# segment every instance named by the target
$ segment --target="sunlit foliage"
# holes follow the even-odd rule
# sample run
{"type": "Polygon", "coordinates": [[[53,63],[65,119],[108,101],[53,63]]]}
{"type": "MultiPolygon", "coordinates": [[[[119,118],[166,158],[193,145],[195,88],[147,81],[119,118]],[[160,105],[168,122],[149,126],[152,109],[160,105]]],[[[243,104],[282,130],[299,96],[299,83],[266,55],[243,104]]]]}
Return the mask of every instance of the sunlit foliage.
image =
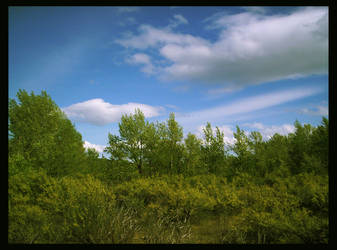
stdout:
{"type": "Polygon", "coordinates": [[[323,117],[321,124],[316,127],[295,121],[295,131],[285,136],[277,134],[264,141],[260,132],[247,133],[237,126],[234,145],[227,145],[224,141],[224,135],[217,126],[214,131],[209,122],[204,129],[202,139],[190,133],[183,139],[183,128],[176,122],[173,112],[166,122],[149,123],[139,109],[134,114],[124,115],[119,124],[119,135],[108,134],[108,146],[104,149],[110,158],[101,157],[94,149],[84,150],[81,136],[72,124],[46,93],[35,95],[20,90],[17,95],[19,101],[9,100],[8,208],[8,243],[87,243],[107,244],[130,243],[205,243],[246,244],[303,243],[327,243],[329,236],[328,162],[329,120],[323,117]]]}

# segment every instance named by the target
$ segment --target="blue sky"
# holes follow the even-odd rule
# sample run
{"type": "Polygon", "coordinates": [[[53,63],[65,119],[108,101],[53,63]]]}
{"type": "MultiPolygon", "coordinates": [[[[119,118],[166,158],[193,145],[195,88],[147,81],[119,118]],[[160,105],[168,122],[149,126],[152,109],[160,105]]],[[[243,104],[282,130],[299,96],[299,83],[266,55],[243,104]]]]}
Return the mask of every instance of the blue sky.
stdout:
{"type": "Polygon", "coordinates": [[[201,136],[202,127],[209,121],[213,127],[217,126],[224,132],[226,143],[234,143],[233,132],[237,124],[246,131],[259,130],[266,139],[275,133],[286,134],[294,131],[293,123],[297,118],[301,123],[320,124],[322,116],[328,116],[328,7],[322,7],[123,7],[9,7],[9,98],[14,98],[19,88],[36,93],[45,90],[74,123],[76,128],[82,135],[86,147],[93,147],[100,151],[107,145],[108,133],[118,134],[118,123],[122,114],[132,112],[136,108],[141,108],[149,121],[165,121],[171,112],[175,112],[177,121],[183,126],[185,136],[189,131],[201,136]]]}

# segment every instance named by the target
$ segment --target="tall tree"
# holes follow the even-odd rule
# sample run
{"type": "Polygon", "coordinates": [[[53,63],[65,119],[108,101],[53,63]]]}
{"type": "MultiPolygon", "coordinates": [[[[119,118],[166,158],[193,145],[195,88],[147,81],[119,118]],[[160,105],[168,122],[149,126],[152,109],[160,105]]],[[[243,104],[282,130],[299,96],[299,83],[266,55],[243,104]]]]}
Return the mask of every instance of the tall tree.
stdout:
{"type": "Polygon", "coordinates": [[[159,145],[160,137],[160,136],[157,131],[154,123],[149,123],[146,127],[144,133],[144,163],[146,163],[146,170],[148,174],[152,175],[159,172],[159,166],[160,162],[158,161],[159,153],[160,155],[159,149],[160,143],[159,145]]]}
{"type": "Polygon", "coordinates": [[[146,128],[149,124],[145,121],[145,117],[140,109],[136,109],[135,114],[131,115],[123,115],[119,124],[119,130],[120,136],[124,144],[127,153],[128,159],[132,161],[135,166],[137,167],[139,174],[143,174],[143,169],[145,146],[145,134],[146,128]]]}
{"type": "Polygon", "coordinates": [[[315,158],[320,162],[320,166],[317,170],[317,172],[324,173],[326,174],[328,170],[328,166],[329,146],[329,121],[326,117],[322,117],[322,120],[321,125],[317,126],[317,127],[313,132],[311,138],[311,150],[310,155],[315,158]]]}
{"type": "Polygon", "coordinates": [[[224,135],[217,126],[215,132],[215,135],[210,123],[208,122],[206,126],[203,130],[204,134],[204,139],[202,147],[202,156],[205,168],[206,168],[208,172],[216,174],[220,169],[224,167],[225,151],[224,135]]]}
{"type": "Polygon", "coordinates": [[[168,140],[169,152],[168,150],[169,158],[169,172],[171,172],[175,171],[179,173],[181,172],[181,161],[180,163],[182,156],[182,146],[180,143],[182,142],[183,134],[183,130],[181,126],[179,125],[175,119],[175,117],[174,113],[170,113],[169,118],[167,121],[167,130],[168,140]]]}
{"type": "Polygon", "coordinates": [[[193,175],[199,172],[200,172],[201,156],[201,140],[197,138],[194,134],[188,133],[188,134],[184,141],[185,143],[185,150],[186,158],[185,156],[186,162],[186,173],[189,175],[193,175]]]}
{"type": "Polygon", "coordinates": [[[30,166],[34,168],[42,168],[46,170],[48,174],[55,176],[62,176],[70,174],[80,170],[81,165],[85,159],[84,150],[81,134],[76,131],[75,127],[46,92],[42,91],[40,95],[36,95],[32,91],[30,96],[25,90],[19,90],[17,94],[18,102],[14,99],[9,99],[9,121],[10,143],[10,150],[9,154],[10,162],[15,165],[17,161],[12,161],[13,158],[18,159],[23,159],[30,166]]]}
{"type": "Polygon", "coordinates": [[[249,145],[249,139],[242,129],[240,129],[239,126],[236,126],[236,132],[233,134],[236,141],[234,145],[231,148],[233,151],[237,156],[235,163],[235,171],[244,172],[249,172],[251,156],[251,153],[249,145]]]}
{"type": "Polygon", "coordinates": [[[306,171],[307,171],[308,164],[303,164],[305,161],[306,155],[310,154],[311,136],[315,128],[313,127],[309,124],[304,124],[303,126],[296,120],[294,124],[295,128],[295,133],[291,134],[289,134],[290,141],[289,150],[289,164],[291,168],[292,173],[295,174],[306,171]]]}

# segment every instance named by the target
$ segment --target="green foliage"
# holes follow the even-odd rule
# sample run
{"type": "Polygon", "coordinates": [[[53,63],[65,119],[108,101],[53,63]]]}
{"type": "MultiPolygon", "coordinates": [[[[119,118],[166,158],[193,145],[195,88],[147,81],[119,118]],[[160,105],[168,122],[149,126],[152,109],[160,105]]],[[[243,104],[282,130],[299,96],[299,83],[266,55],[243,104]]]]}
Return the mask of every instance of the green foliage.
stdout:
{"type": "Polygon", "coordinates": [[[81,135],[75,129],[73,125],[45,91],[41,91],[41,95],[36,95],[32,92],[30,96],[25,90],[19,90],[17,96],[19,103],[12,99],[9,100],[9,130],[11,134],[9,156],[11,160],[11,171],[17,172],[24,168],[18,159],[24,159],[28,165],[36,169],[41,168],[47,170],[48,174],[55,176],[64,176],[78,171],[84,159],[84,149],[81,135]],[[20,168],[15,170],[12,168],[20,168]]]}
{"type": "Polygon", "coordinates": [[[145,209],[155,210],[162,215],[172,214],[179,215],[181,219],[192,216],[196,216],[203,211],[213,211],[217,201],[213,197],[209,197],[209,193],[205,187],[202,187],[202,190],[191,186],[182,179],[176,176],[164,176],[161,178],[154,179],[146,178],[138,179],[131,182],[127,182],[117,186],[115,189],[116,196],[118,201],[128,206],[135,207],[142,210],[145,209]]]}
{"type": "Polygon", "coordinates": [[[33,171],[28,174],[13,176],[9,181],[9,242],[24,243],[124,243],[130,240],[139,228],[136,222],[136,217],[133,211],[115,206],[115,197],[111,191],[98,180],[90,176],[67,177],[57,180],[47,176],[44,172],[39,172],[33,171]]]}
{"type": "Polygon", "coordinates": [[[237,156],[233,162],[234,174],[237,174],[241,172],[252,172],[251,165],[251,151],[249,145],[250,144],[249,139],[242,129],[240,129],[239,126],[236,126],[236,132],[233,134],[236,141],[234,145],[231,148],[233,151],[237,156]]]}
{"type": "Polygon", "coordinates": [[[192,176],[196,174],[201,172],[200,168],[201,162],[201,140],[197,138],[194,134],[188,133],[187,137],[185,139],[185,152],[186,162],[185,171],[185,175],[190,176],[192,176]]]}
{"type": "Polygon", "coordinates": [[[217,126],[214,131],[208,122],[205,128],[203,141],[190,133],[183,141],[183,128],[176,122],[173,112],[166,122],[149,123],[139,109],[132,115],[123,115],[119,127],[119,135],[108,134],[109,146],[104,149],[110,158],[99,158],[98,152],[93,149],[84,150],[81,136],[59,108],[43,90],[40,96],[20,90],[17,95],[19,101],[9,100],[8,183],[8,243],[197,243],[251,243],[255,244],[284,243],[327,243],[329,234],[328,163],[329,120],[323,117],[321,125],[315,127],[295,121],[295,132],[284,136],[275,133],[269,140],[264,140],[259,132],[254,131],[248,134],[237,126],[234,145],[229,147],[224,142],[224,135],[217,126]],[[228,149],[235,153],[229,155],[228,149]]]}
{"type": "Polygon", "coordinates": [[[207,123],[206,127],[203,129],[204,135],[204,142],[201,148],[201,153],[203,162],[206,169],[208,173],[218,174],[224,171],[225,161],[225,152],[224,135],[217,126],[215,136],[214,136],[212,128],[210,123],[207,123]]]}
{"type": "Polygon", "coordinates": [[[143,221],[144,234],[143,239],[145,243],[150,244],[168,244],[187,243],[191,236],[191,226],[189,221],[186,217],[184,220],[179,219],[179,215],[167,216],[169,215],[158,215],[157,213],[150,211],[152,212],[148,213],[143,221]]]}
{"type": "Polygon", "coordinates": [[[43,170],[39,171],[32,169],[9,176],[8,185],[8,239],[9,243],[31,243],[38,242],[38,237],[43,237],[49,229],[51,223],[47,212],[42,209],[39,203],[39,197],[43,192],[43,186],[54,185],[55,180],[47,175],[43,170]]]}

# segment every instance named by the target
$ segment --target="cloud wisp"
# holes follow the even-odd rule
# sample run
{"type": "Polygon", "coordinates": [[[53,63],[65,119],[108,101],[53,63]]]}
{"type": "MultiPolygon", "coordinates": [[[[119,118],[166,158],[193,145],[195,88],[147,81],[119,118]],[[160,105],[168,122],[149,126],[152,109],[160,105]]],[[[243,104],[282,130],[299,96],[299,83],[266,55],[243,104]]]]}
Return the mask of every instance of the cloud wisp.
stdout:
{"type": "Polygon", "coordinates": [[[182,24],[187,24],[189,23],[187,19],[180,14],[177,14],[173,16],[174,19],[170,21],[170,25],[169,23],[168,28],[174,28],[182,24]]]}
{"type": "MultiPolygon", "coordinates": [[[[121,46],[145,51],[148,47],[155,50],[158,55],[168,62],[166,66],[154,65],[157,69],[156,71],[160,79],[186,81],[192,83],[199,83],[226,87],[226,89],[235,89],[249,85],[259,84],[284,79],[291,79],[316,74],[327,74],[328,70],[328,9],[323,7],[309,7],[297,9],[291,13],[270,15],[260,9],[246,11],[236,14],[222,14],[208,20],[208,26],[220,33],[215,43],[197,36],[175,32],[168,27],[158,28],[148,25],[140,25],[139,34],[126,37],[116,40],[121,46]]],[[[187,22],[177,14],[174,21],[182,24],[187,22]]]]}
{"type": "Polygon", "coordinates": [[[145,104],[134,103],[130,103],[119,105],[114,105],[104,101],[103,99],[97,98],[98,99],[93,99],[83,102],[74,104],[69,106],[62,109],[67,116],[71,119],[77,121],[89,123],[95,125],[102,126],[111,123],[119,121],[123,114],[134,114],[135,109],[139,108],[144,114],[146,118],[159,116],[164,107],[156,107],[145,104]]]}
{"type": "Polygon", "coordinates": [[[206,121],[215,122],[222,120],[226,117],[255,111],[260,110],[282,104],[314,95],[322,91],[318,88],[309,88],[305,89],[301,88],[295,88],[293,89],[269,93],[247,98],[241,99],[229,104],[224,105],[202,110],[192,112],[180,115],[177,119],[180,122],[184,124],[198,124],[202,123],[206,121]]]}
{"type": "Polygon", "coordinates": [[[125,6],[123,7],[117,7],[117,11],[120,13],[126,13],[135,12],[140,10],[140,7],[132,6],[125,6]]]}
{"type": "Polygon", "coordinates": [[[261,123],[245,123],[247,124],[243,124],[243,126],[251,128],[256,130],[261,133],[261,134],[264,139],[270,139],[273,135],[277,133],[281,135],[287,135],[287,134],[295,132],[295,128],[294,125],[288,124],[284,124],[279,126],[275,125],[270,126],[266,126],[261,123]]]}
{"type": "Polygon", "coordinates": [[[323,106],[319,105],[313,108],[304,108],[299,111],[300,114],[314,115],[323,116],[328,116],[329,111],[327,106],[323,106]]]}

